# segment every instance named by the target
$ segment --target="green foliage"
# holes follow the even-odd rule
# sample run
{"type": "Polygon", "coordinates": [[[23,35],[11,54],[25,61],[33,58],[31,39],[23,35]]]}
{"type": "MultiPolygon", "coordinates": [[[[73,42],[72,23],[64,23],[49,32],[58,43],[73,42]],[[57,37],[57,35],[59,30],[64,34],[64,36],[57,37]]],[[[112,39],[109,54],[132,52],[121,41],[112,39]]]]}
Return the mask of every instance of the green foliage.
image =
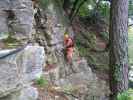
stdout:
{"type": "Polygon", "coordinates": [[[8,38],[2,40],[5,45],[6,48],[13,48],[17,46],[22,45],[21,43],[22,42],[10,36],[12,35],[9,35],[8,37],[8,38]]]}
{"type": "Polygon", "coordinates": [[[101,2],[98,6],[97,8],[96,5],[97,7],[96,2],[95,4],[96,0],[91,1],[93,0],[88,0],[88,2],[81,6],[83,7],[80,8],[79,15],[79,16],[83,17],[87,16],[91,17],[92,16],[96,13],[98,13],[100,16],[101,17],[106,19],[109,20],[109,15],[110,13],[109,14],[110,10],[110,5],[107,3],[103,3],[102,0],[101,1],[101,2]]]}
{"type": "Polygon", "coordinates": [[[95,41],[96,43],[96,38],[95,33],[91,33],[85,32],[87,33],[81,33],[77,34],[76,39],[75,40],[77,41],[75,41],[77,49],[78,49],[80,56],[85,57],[86,57],[89,63],[94,64],[96,63],[96,59],[92,54],[90,51],[91,49],[95,48],[95,43],[96,45],[95,41]],[[88,38],[85,38],[86,37],[88,38]]]}
{"type": "Polygon", "coordinates": [[[129,95],[128,96],[127,92],[125,92],[123,93],[118,95],[118,100],[130,100],[129,95]]]}
{"type": "Polygon", "coordinates": [[[48,5],[51,0],[39,0],[39,2],[40,6],[44,9],[48,7],[48,5]]]}
{"type": "Polygon", "coordinates": [[[19,42],[17,39],[13,38],[10,36],[8,38],[3,40],[4,43],[14,43],[19,42]]]}
{"type": "Polygon", "coordinates": [[[89,16],[92,10],[94,9],[95,5],[94,1],[96,0],[88,0],[87,2],[82,5],[79,11],[78,15],[82,17],[89,16]]]}
{"type": "Polygon", "coordinates": [[[109,20],[110,12],[110,5],[107,3],[103,3],[101,2],[99,6],[98,10],[101,16],[106,19],[109,20]]]}
{"type": "Polygon", "coordinates": [[[133,100],[133,90],[132,89],[128,89],[130,90],[124,92],[120,94],[118,94],[117,99],[118,100],[133,100]]]}
{"type": "Polygon", "coordinates": [[[40,78],[36,79],[35,83],[39,86],[42,87],[44,87],[48,85],[48,81],[42,76],[40,78]]]}
{"type": "Polygon", "coordinates": [[[133,64],[133,52],[132,54],[133,48],[133,27],[129,27],[128,32],[128,49],[129,59],[129,63],[132,64],[133,64]]]}
{"type": "Polygon", "coordinates": [[[107,42],[109,39],[109,33],[107,32],[101,32],[100,34],[104,40],[105,39],[107,42]]]}
{"type": "Polygon", "coordinates": [[[133,0],[129,0],[129,17],[133,15],[133,0]]]}
{"type": "Polygon", "coordinates": [[[87,16],[89,13],[90,12],[88,8],[87,9],[87,4],[85,4],[80,8],[79,13],[79,15],[83,17],[87,16]]]}

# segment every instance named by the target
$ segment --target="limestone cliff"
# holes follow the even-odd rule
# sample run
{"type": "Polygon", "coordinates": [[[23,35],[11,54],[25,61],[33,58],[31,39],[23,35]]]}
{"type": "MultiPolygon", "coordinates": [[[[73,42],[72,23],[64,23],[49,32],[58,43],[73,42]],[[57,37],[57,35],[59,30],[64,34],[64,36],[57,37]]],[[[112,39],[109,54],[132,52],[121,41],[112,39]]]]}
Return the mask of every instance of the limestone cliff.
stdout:
{"type": "MultiPolygon", "coordinates": [[[[11,7],[7,4],[3,7],[2,3],[4,2],[0,3],[0,8],[9,8],[5,10],[4,9],[4,14],[14,14],[13,20],[12,18],[8,20],[6,19],[4,18],[11,17],[3,15],[3,10],[0,13],[0,22],[4,23],[5,26],[1,26],[0,32],[0,39],[4,40],[0,45],[3,45],[3,47],[1,47],[0,56],[6,54],[13,49],[9,48],[6,48],[8,46],[12,45],[11,40],[14,40],[14,35],[16,40],[21,43],[26,43],[28,39],[32,40],[30,44],[22,50],[16,53],[6,57],[6,59],[0,60],[0,90],[0,100],[56,100],[98,100],[108,100],[109,89],[107,84],[105,80],[102,80],[97,77],[95,73],[93,73],[86,59],[80,56],[77,48],[75,47],[74,55],[72,60],[72,64],[67,63],[64,53],[65,48],[63,42],[65,29],[68,28],[71,37],[75,35],[67,17],[62,8],[59,0],[39,0],[34,6],[34,12],[33,9],[32,1],[28,0],[29,2],[25,4],[26,0],[17,0],[11,3],[12,0],[7,0],[6,3],[13,4],[11,7]],[[43,75],[49,83],[47,87],[39,88],[38,87],[39,95],[36,88],[29,86],[32,81],[36,78],[36,75],[40,74],[42,70],[43,66],[43,75]],[[17,1],[19,1],[23,4],[20,7],[16,8],[16,5],[18,5],[17,1]],[[11,37],[5,33],[12,31],[11,37]],[[23,13],[18,12],[16,15],[16,10],[21,10],[23,13]],[[21,38],[21,35],[22,35],[27,38],[21,38]],[[33,34],[31,39],[31,31],[33,34]],[[34,45],[37,43],[39,46],[34,45]],[[42,65],[46,63],[46,66],[42,65]],[[16,27],[12,26],[15,24],[16,27]],[[4,45],[6,41],[6,46],[4,45]],[[33,17],[33,13],[35,14],[33,17]],[[8,26],[7,20],[9,24],[8,26]],[[8,37],[8,39],[4,39],[8,37]]],[[[33,85],[37,88],[36,84],[33,85]]],[[[17,42],[13,41],[13,44],[17,42]]]]}
{"type": "Polygon", "coordinates": [[[44,66],[45,62],[45,55],[44,48],[40,46],[36,45],[32,43],[27,43],[27,41],[31,40],[31,36],[33,29],[34,16],[33,13],[33,5],[31,0],[0,0],[0,100],[37,100],[38,96],[38,94],[37,89],[31,86],[34,80],[42,74],[42,67],[44,66]]]}
{"type": "MultiPolygon", "coordinates": [[[[39,44],[45,46],[46,53],[47,57],[47,63],[44,69],[44,77],[48,80],[51,87],[56,88],[57,86],[58,90],[54,89],[51,93],[55,96],[53,97],[49,96],[44,96],[45,98],[53,100],[55,99],[60,100],[76,100],[74,99],[81,100],[94,100],[92,99],[99,100],[108,100],[109,89],[107,84],[104,80],[98,79],[95,73],[93,73],[86,60],[84,57],[80,57],[77,48],[75,48],[74,56],[73,57],[72,64],[68,64],[65,58],[64,52],[63,52],[65,49],[63,45],[63,39],[64,33],[66,28],[69,28],[69,32],[72,37],[74,36],[74,33],[68,19],[60,5],[60,4],[59,0],[49,0],[49,2],[47,2],[47,6],[43,8],[43,3],[41,3],[41,6],[38,6],[38,12],[35,17],[37,22],[36,21],[37,28],[37,30],[36,39],[39,44]],[[64,98],[62,98],[62,95],[64,95],[64,98]],[[67,92],[65,90],[66,88],[67,92]]],[[[46,91],[43,91],[45,95],[46,91]]],[[[39,100],[42,100],[41,96],[39,100]]]]}

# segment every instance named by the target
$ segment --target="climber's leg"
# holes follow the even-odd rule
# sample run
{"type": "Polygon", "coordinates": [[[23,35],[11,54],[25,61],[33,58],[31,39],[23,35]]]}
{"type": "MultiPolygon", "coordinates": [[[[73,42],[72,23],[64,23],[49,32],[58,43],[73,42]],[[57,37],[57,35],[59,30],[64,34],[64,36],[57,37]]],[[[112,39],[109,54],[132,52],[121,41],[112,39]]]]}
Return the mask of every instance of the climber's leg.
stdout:
{"type": "Polygon", "coordinates": [[[73,52],[73,48],[68,48],[67,51],[67,59],[68,63],[72,63],[73,52]]]}
{"type": "Polygon", "coordinates": [[[15,38],[20,40],[21,39],[29,39],[31,37],[33,28],[33,18],[34,20],[33,8],[32,1],[30,0],[12,0],[13,9],[12,7],[12,9],[16,17],[16,22],[12,25],[15,31],[15,38]]]}

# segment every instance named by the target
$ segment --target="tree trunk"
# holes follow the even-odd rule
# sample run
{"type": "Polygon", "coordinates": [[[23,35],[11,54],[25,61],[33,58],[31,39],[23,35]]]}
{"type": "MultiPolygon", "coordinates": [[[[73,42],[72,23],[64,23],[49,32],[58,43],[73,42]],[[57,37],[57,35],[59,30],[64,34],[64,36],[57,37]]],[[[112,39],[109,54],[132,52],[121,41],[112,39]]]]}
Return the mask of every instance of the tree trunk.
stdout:
{"type": "Polygon", "coordinates": [[[70,1],[71,0],[64,0],[63,4],[63,8],[67,13],[69,9],[71,4],[70,1]]]}
{"type": "Polygon", "coordinates": [[[110,79],[111,99],[109,100],[117,100],[116,98],[118,94],[128,89],[128,0],[111,0],[111,4],[110,23],[110,54],[109,52],[110,60],[110,79]]]}

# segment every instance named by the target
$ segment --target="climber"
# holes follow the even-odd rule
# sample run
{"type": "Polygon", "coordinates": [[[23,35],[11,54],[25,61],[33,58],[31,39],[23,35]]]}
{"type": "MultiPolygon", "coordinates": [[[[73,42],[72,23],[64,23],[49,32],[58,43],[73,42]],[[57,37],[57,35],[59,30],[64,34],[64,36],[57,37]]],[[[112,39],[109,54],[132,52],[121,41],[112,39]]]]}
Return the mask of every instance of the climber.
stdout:
{"type": "Polygon", "coordinates": [[[65,34],[64,37],[64,42],[65,48],[66,58],[68,62],[68,63],[72,63],[72,59],[74,50],[74,42],[72,38],[67,34],[65,34]]]}

